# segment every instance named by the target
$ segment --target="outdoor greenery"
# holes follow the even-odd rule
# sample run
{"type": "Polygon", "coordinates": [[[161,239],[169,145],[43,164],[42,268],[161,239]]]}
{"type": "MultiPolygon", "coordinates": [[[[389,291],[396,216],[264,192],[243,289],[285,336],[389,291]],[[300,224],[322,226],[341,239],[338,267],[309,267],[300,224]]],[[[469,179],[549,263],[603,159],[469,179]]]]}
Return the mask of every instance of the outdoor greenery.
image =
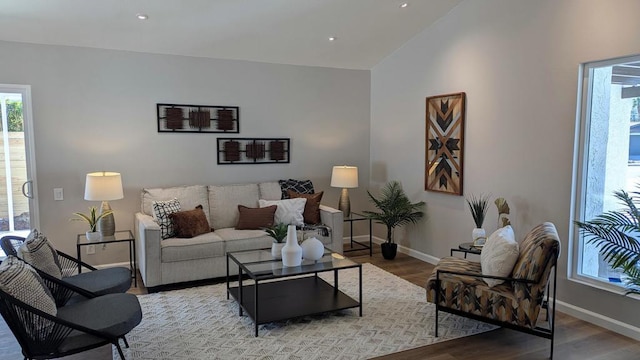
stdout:
{"type": "Polygon", "coordinates": [[[285,240],[287,236],[288,229],[288,225],[283,223],[278,223],[280,224],[276,224],[270,228],[265,229],[269,236],[273,238],[275,243],[283,243],[285,240]]]}
{"type": "MultiPolygon", "coordinates": [[[[23,132],[23,107],[21,101],[11,100],[7,100],[7,107],[8,127],[10,132],[23,132]]],[[[1,113],[0,118],[1,120],[1,113]]]]}
{"type": "Polygon", "coordinates": [[[472,194],[466,200],[470,209],[476,228],[482,228],[488,210],[489,196],[485,195],[476,196],[472,194]]]}
{"type": "Polygon", "coordinates": [[[395,227],[410,223],[415,223],[424,217],[423,209],[425,205],[424,200],[413,204],[406,195],[398,181],[391,181],[384,186],[381,191],[381,196],[377,198],[367,191],[369,198],[380,212],[364,211],[365,216],[380,224],[386,225],[387,229],[387,243],[393,243],[392,232],[395,227]]]}
{"type": "MultiPolygon", "coordinates": [[[[640,234],[640,212],[636,206],[636,199],[623,190],[614,192],[615,197],[625,206],[621,210],[605,212],[591,220],[583,222],[575,221],[588,243],[597,245],[600,253],[613,269],[621,271],[627,277],[623,279],[627,289],[627,294],[640,294],[640,242],[638,238],[640,234]]],[[[637,198],[640,192],[632,192],[637,198]]]]}
{"type": "Polygon", "coordinates": [[[89,225],[90,231],[95,232],[97,228],[97,225],[100,219],[113,213],[113,210],[107,210],[98,215],[97,212],[97,208],[92,206],[88,209],[90,210],[89,215],[77,212],[73,214],[78,218],[73,218],[70,220],[79,220],[86,221],[89,225]]]}

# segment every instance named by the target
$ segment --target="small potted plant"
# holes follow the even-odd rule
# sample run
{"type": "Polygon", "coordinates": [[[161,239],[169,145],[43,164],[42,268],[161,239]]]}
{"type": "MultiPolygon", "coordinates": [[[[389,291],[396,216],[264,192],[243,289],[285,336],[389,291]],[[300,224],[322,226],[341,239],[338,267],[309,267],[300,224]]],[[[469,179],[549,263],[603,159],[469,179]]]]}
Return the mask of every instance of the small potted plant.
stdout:
{"type": "Polygon", "coordinates": [[[100,240],[100,234],[97,230],[97,226],[99,221],[104,217],[113,213],[113,210],[104,210],[101,214],[97,214],[97,208],[93,206],[89,208],[89,215],[77,212],[73,214],[77,217],[70,220],[79,220],[86,221],[89,225],[89,229],[86,233],[87,240],[91,242],[100,240]]]}
{"type": "Polygon", "coordinates": [[[469,196],[466,200],[472,215],[476,228],[472,232],[473,245],[476,247],[482,247],[486,241],[486,233],[483,227],[483,223],[485,219],[488,210],[489,196],[481,195],[477,197],[474,195],[469,196]]]}
{"type": "Polygon", "coordinates": [[[390,260],[395,258],[397,251],[397,245],[394,241],[393,236],[393,230],[398,226],[410,223],[414,223],[423,218],[424,214],[422,210],[425,205],[424,200],[413,204],[406,195],[398,181],[391,181],[382,188],[380,198],[375,198],[368,190],[367,193],[370,199],[380,211],[378,212],[368,211],[364,211],[366,217],[387,226],[387,235],[386,242],[381,244],[382,253],[384,258],[390,260]]]}
{"type": "Polygon", "coordinates": [[[283,223],[279,223],[269,228],[266,228],[265,230],[269,236],[273,238],[273,242],[271,250],[272,256],[275,260],[281,258],[281,252],[283,247],[284,247],[287,236],[288,229],[288,225],[283,223]]]}

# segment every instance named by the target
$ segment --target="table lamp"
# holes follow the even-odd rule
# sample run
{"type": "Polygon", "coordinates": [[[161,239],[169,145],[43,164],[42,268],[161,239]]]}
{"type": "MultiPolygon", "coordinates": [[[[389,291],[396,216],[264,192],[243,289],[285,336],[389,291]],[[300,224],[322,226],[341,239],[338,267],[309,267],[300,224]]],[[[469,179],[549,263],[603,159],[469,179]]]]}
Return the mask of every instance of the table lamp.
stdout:
{"type": "Polygon", "coordinates": [[[347,188],[358,188],[358,169],[354,166],[334,166],[333,168],[331,180],[331,186],[334,187],[342,188],[341,197],[340,195],[338,209],[342,211],[345,217],[350,217],[350,202],[347,188]]]}
{"type": "MultiPolygon", "coordinates": [[[[120,173],[103,171],[86,174],[86,178],[84,199],[91,201],[102,201],[101,208],[101,214],[106,211],[112,209],[107,201],[123,199],[123,189],[121,175],[120,173]]],[[[115,221],[113,213],[99,219],[98,230],[102,236],[113,236],[115,232],[115,221]]]]}

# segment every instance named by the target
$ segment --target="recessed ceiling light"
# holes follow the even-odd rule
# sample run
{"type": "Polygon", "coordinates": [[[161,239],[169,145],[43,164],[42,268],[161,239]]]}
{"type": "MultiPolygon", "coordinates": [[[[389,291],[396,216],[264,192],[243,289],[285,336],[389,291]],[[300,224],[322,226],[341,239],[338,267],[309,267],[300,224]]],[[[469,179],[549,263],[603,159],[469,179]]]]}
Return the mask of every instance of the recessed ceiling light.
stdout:
{"type": "Polygon", "coordinates": [[[332,36],[327,39],[330,41],[334,41],[338,38],[336,37],[332,36]]]}
{"type": "Polygon", "coordinates": [[[136,15],[137,19],[142,20],[146,20],[148,19],[148,15],[147,14],[143,14],[141,13],[136,15]]]}
{"type": "Polygon", "coordinates": [[[402,3],[400,6],[400,8],[406,8],[408,5],[408,3],[402,3]]]}

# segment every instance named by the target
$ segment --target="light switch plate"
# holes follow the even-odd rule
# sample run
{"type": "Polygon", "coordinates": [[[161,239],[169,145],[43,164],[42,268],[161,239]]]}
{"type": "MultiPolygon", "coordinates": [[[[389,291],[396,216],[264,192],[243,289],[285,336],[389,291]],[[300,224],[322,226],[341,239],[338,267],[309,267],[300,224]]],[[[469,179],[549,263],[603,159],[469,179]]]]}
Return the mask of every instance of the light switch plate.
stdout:
{"type": "Polygon", "coordinates": [[[54,188],[54,200],[59,201],[63,200],[63,188],[54,188]]]}

